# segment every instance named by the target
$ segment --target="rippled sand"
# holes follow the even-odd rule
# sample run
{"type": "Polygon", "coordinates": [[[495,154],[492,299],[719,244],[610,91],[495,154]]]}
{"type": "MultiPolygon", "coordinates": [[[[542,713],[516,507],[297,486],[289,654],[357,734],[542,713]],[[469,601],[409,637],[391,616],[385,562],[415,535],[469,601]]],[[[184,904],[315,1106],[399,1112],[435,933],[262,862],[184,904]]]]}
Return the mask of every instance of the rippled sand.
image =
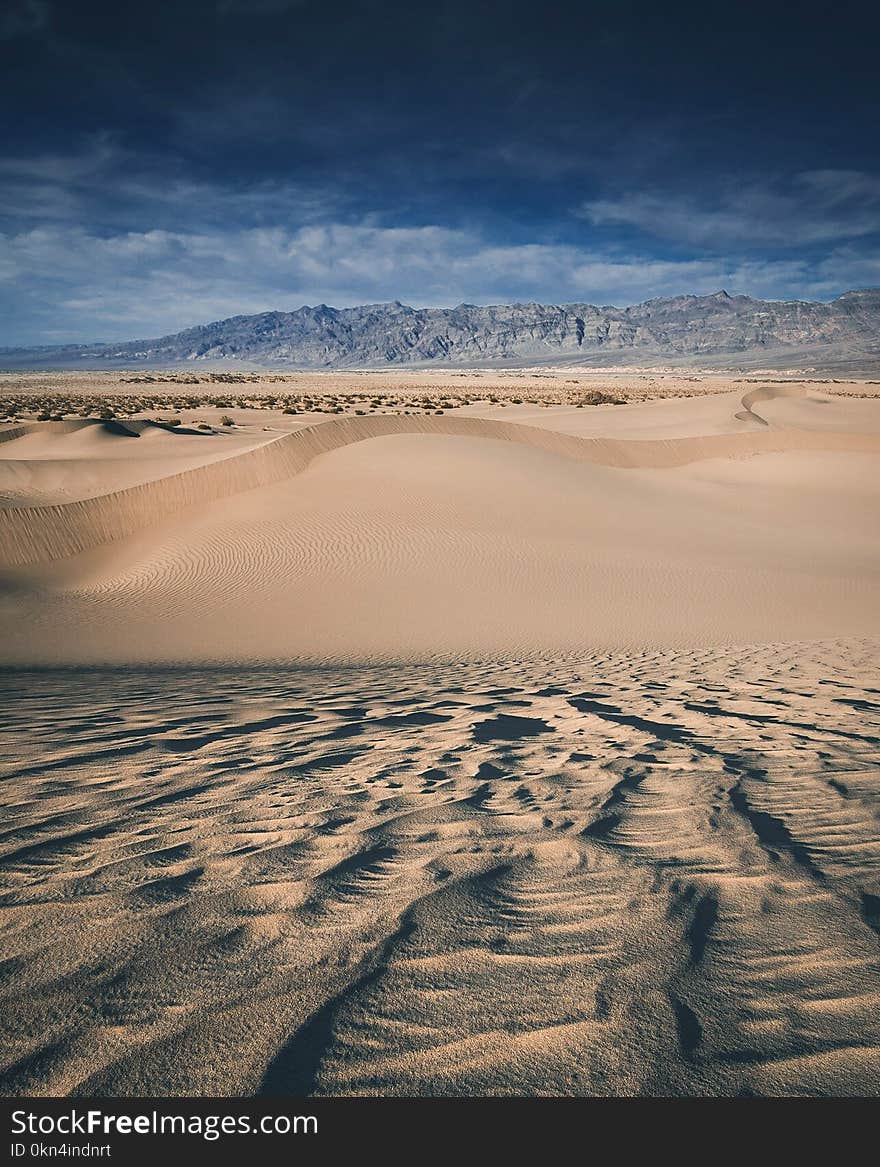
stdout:
{"type": "MultiPolygon", "coordinates": [[[[102,432],[31,430],[2,444],[0,479],[33,496],[7,505],[0,601],[5,669],[0,670],[1,1089],[7,1094],[880,1095],[880,627],[875,402],[837,403],[773,395],[654,403],[584,421],[571,411],[544,421],[545,438],[467,436],[439,426],[332,445],[357,429],[328,429],[297,473],[262,481],[264,438],[193,438],[158,479],[148,465],[176,439],[160,434],[130,465],[108,455],[113,489],[96,495],[81,474],[100,475],[102,432]],[[663,464],[596,464],[594,438],[606,454],[646,442],[663,464]],[[682,442],[707,440],[696,461],[681,463],[682,442]],[[190,477],[185,500],[167,486],[171,472],[190,477]],[[246,459],[217,496],[223,463],[246,459]],[[192,468],[195,441],[214,452],[192,468]]],[[[304,453],[295,431],[285,437],[284,458],[304,453]]]]}
{"type": "Polygon", "coordinates": [[[715,1094],[871,1094],[880,1089],[880,820],[880,690],[876,686],[876,645],[846,642],[683,654],[650,653],[492,667],[47,672],[5,675],[3,1039],[5,1091],[42,1093],[715,1094]]]}

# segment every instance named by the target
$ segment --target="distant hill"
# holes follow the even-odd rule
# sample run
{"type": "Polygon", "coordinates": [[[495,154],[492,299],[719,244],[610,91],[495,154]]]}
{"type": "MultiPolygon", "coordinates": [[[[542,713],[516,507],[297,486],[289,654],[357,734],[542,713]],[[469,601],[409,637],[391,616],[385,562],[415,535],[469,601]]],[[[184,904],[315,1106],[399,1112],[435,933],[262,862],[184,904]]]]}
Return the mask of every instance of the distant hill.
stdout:
{"type": "Polygon", "coordinates": [[[583,304],[554,305],[526,304],[415,309],[397,302],[339,309],[323,305],[233,317],[156,339],[100,344],[0,349],[0,368],[172,367],[197,362],[213,367],[229,365],[327,369],[409,365],[516,366],[553,365],[632,365],[738,369],[795,368],[844,375],[880,373],[880,288],[847,292],[831,302],[763,301],[720,291],[711,295],[658,298],[624,309],[583,304]]]}

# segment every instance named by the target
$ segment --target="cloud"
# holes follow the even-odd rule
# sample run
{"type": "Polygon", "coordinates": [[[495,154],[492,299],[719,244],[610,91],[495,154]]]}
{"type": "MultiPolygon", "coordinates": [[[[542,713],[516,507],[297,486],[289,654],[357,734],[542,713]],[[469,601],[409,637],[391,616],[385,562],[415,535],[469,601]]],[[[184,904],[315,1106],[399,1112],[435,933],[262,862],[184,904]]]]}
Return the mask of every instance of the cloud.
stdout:
{"type": "Polygon", "coordinates": [[[118,230],[147,223],[157,227],[192,230],[213,222],[237,225],[292,221],[303,223],[339,211],[344,201],[341,192],[320,184],[250,177],[238,183],[233,177],[224,182],[197,177],[172,156],[157,157],[145,151],[131,151],[115,136],[101,131],[86,137],[70,150],[0,157],[0,228],[15,234],[28,224],[91,223],[93,232],[118,230]]]}
{"type": "Polygon", "coordinates": [[[786,182],[766,185],[751,181],[731,181],[714,198],[643,191],[587,201],[579,209],[579,214],[596,227],[630,227],[651,236],[702,247],[801,247],[862,237],[880,232],[880,176],[852,170],[825,169],[801,172],[786,182]]]}
{"type": "Polygon", "coordinates": [[[48,27],[51,21],[52,13],[51,5],[45,0],[14,0],[0,14],[0,40],[12,40],[36,35],[48,27]]]}
{"type": "Polygon", "coordinates": [[[880,283],[880,253],[842,247],[815,264],[799,258],[772,260],[711,257],[671,260],[635,253],[606,253],[568,244],[529,243],[500,245],[476,232],[433,225],[390,227],[365,222],[312,224],[293,229],[276,226],[190,231],[157,229],[97,235],[77,226],[44,226],[0,237],[0,345],[51,343],[61,340],[110,340],[154,336],[225,316],[325,302],[339,306],[399,299],[419,306],[520,301],[615,303],[625,304],[660,295],[713,292],[719,288],[773,298],[829,298],[850,287],[880,283]]]}

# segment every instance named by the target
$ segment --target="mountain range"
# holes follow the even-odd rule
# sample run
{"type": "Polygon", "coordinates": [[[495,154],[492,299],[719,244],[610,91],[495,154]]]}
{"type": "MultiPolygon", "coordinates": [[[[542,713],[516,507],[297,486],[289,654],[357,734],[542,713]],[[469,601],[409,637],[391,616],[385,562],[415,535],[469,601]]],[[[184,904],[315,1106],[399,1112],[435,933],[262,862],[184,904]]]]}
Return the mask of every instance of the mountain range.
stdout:
{"type": "Polygon", "coordinates": [[[880,288],[849,291],[830,302],[766,301],[724,293],[659,298],[623,308],[579,304],[545,305],[534,303],[491,306],[460,305],[452,308],[413,308],[398,302],[345,308],[324,305],[236,316],[151,340],[33,348],[0,348],[0,368],[176,367],[196,362],[208,367],[371,368],[387,366],[450,365],[488,367],[522,367],[543,365],[672,367],[743,370],[791,368],[844,375],[880,373],[880,288]]]}

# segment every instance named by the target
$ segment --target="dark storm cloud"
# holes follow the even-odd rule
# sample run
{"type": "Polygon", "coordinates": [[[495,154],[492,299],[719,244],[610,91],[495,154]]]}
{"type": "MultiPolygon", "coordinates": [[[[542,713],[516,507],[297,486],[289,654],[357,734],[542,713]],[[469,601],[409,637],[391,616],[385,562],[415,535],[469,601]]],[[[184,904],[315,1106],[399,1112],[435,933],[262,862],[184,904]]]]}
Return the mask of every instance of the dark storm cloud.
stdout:
{"type": "Polygon", "coordinates": [[[128,6],[92,1],[15,0],[0,21],[3,153],[0,162],[0,294],[4,299],[3,342],[127,336],[171,329],[215,315],[324,300],[341,303],[399,298],[421,303],[518,299],[628,301],[663,293],[728,289],[761,295],[829,297],[849,287],[880,282],[876,46],[877,18],[866,4],[649,4],[638,0],[570,5],[509,2],[408,4],[370,0],[208,0],[128,6]]]}

